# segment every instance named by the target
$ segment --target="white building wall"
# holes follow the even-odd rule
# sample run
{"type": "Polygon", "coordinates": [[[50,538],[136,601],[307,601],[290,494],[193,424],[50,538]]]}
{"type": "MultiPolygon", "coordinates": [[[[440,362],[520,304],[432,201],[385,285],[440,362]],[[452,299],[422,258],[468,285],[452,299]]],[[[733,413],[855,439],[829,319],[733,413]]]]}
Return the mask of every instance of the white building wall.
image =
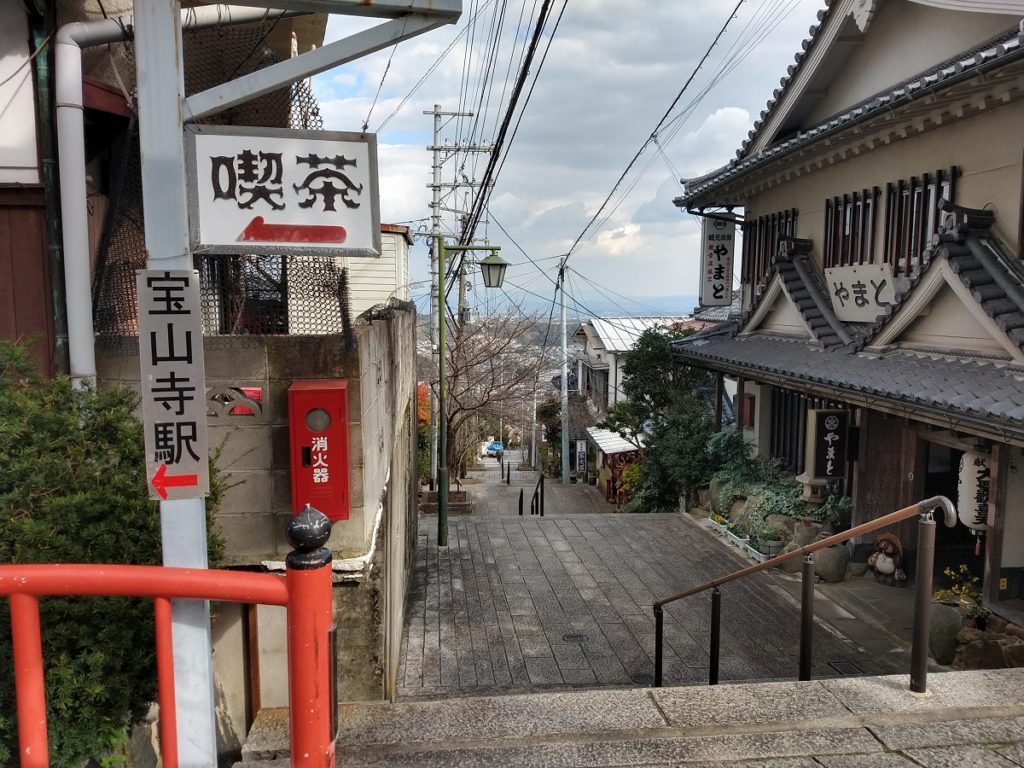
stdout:
{"type": "Polygon", "coordinates": [[[40,184],[38,161],[36,110],[33,95],[33,72],[30,57],[28,18],[20,3],[4,0],[0,5],[0,84],[0,135],[0,184],[40,184]]]}

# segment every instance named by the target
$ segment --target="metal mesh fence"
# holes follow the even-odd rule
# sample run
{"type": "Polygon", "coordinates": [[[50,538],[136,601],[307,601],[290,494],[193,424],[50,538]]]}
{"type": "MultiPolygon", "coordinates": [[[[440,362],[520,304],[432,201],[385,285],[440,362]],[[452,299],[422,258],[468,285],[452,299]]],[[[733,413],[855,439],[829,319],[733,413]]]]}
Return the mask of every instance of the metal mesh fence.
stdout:
{"type": "MultiPolygon", "coordinates": [[[[194,256],[195,266],[200,274],[204,329],[208,345],[220,336],[283,334],[342,334],[350,345],[352,340],[348,301],[347,273],[333,257],[282,257],[240,253],[194,256]]],[[[139,141],[135,120],[112,145],[109,172],[109,203],[100,240],[93,281],[94,319],[96,335],[108,348],[124,343],[125,338],[138,335],[134,273],[146,265],[139,141]]],[[[194,93],[281,61],[266,41],[278,22],[184,30],[186,94],[194,93]]],[[[298,82],[206,119],[205,123],[323,130],[323,120],[308,82],[298,82]]],[[[134,60],[134,46],[127,44],[128,56],[134,60]]],[[[134,92],[134,81],[127,86],[134,92]]]]}

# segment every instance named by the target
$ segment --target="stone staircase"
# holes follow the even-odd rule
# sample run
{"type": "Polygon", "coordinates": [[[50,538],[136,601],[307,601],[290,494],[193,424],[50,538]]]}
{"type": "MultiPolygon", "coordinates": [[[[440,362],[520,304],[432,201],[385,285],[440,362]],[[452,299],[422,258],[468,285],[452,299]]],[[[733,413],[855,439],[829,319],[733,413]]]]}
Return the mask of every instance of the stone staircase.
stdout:
{"type": "MultiPolygon", "coordinates": [[[[751,768],[945,768],[1021,768],[1024,764],[1024,668],[968,672],[931,673],[928,694],[911,694],[906,675],[866,678],[839,678],[808,682],[751,683],[703,687],[612,689],[388,703],[342,704],[337,766],[528,768],[536,766],[747,766],[751,768]]],[[[288,765],[287,710],[267,709],[260,712],[236,768],[284,768],[288,765]]]]}

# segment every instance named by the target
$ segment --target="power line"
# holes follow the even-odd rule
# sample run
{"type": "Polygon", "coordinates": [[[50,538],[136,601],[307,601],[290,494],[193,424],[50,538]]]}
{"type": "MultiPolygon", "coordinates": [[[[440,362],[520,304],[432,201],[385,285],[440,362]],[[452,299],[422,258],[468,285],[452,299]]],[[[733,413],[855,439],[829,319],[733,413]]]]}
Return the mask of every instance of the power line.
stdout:
{"type": "Polygon", "coordinates": [[[604,209],[608,204],[620,185],[677,105],[683,94],[692,82],[715,46],[726,30],[739,8],[746,0],[739,0],[704,54],[650,135],[643,143],[628,164],[597,211],[575,240],[564,259],[563,266],[586,233],[599,217],[604,209]]]}

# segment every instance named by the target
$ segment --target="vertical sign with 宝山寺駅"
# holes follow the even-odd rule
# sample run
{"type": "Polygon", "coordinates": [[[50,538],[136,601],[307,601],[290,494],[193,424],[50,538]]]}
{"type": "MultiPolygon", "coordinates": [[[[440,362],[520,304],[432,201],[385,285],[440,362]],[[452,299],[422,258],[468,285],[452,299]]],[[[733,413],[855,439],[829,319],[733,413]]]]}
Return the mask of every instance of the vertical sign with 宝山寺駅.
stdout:
{"type": "Polygon", "coordinates": [[[847,452],[849,425],[849,412],[845,410],[836,410],[810,409],[808,413],[806,467],[806,472],[811,482],[824,482],[845,478],[847,469],[847,452]]]}
{"type": "Polygon", "coordinates": [[[209,479],[206,422],[205,378],[199,282],[198,275],[194,270],[138,270],[137,281],[142,402],[149,494],[151,498],[166,500],[198,498],[209,494],[209,479]]]}
{"type": "Polygon", "coordinates": [[[191,240],[193,252],[377,257],[381,256],[376,142],[372,134],[225,126],[186,126],[191,240]]]}
{"type": "Polygon", "coordinates": [[[586,440],[576,441],[576,470],[578,474],[583,474],[586,470],[586,440]]]}
{"type": "Polygon", "coordinates": [[[701,233],[701,274],[699,296],[699,302],[702,307],[730,305],[732,300],[733,258],[734,253],[736,229],[735,222],[725,218],[705,216],[702,220],[701,233]]]}

